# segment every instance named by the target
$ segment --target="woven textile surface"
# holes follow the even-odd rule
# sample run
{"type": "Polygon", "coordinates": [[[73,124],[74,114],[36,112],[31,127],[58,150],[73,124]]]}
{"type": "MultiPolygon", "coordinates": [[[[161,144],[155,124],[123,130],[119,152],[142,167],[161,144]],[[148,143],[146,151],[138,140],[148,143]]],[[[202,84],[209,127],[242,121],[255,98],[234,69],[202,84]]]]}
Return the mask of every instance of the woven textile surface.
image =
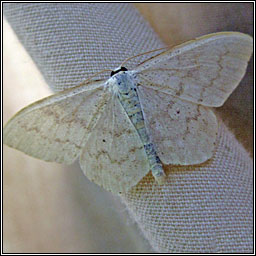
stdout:
{"type": "MultiPolygon", "coordinates": [[[[166,185],[160,186],[156,184],[151,174],[147,175],[141,182],[128,193],[121,196],[121,200],[127,207],[130,214],[136,221],[142,232],[156,252],[185,253],[225,253],[248,253],[253,251],[253,163],[249,155],[220,120],[219,131],[216,151],[212,159],[201,165],[191,166],[171,166],[165,168],[168,178],[166,185]]],[[[94,73],[106,68],[115,69],[125,58],[163,46],[163,44],[134,8],[128,4],[80,3],[70,4],[11,4],[4,4],[4,14],[19,38],[39,68],[50,87],[56,92],[76,85],[94,73]]],[[[131,61],[127,68],[131,68],[146,57],[141,57],[131,61]]]]}

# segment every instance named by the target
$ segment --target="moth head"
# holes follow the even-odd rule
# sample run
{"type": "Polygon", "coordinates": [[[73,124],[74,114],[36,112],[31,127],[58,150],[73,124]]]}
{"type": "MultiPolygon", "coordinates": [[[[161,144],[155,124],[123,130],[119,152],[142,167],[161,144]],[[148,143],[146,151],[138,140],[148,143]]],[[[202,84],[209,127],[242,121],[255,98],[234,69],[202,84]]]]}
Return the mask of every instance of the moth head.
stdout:
{"type": "Polygon", "coordinates": [[[112,71],[110,75],[111,77],[118,73],[122,71],[129,71],[124,67],[118,67],[118,68],[112,71]]]}

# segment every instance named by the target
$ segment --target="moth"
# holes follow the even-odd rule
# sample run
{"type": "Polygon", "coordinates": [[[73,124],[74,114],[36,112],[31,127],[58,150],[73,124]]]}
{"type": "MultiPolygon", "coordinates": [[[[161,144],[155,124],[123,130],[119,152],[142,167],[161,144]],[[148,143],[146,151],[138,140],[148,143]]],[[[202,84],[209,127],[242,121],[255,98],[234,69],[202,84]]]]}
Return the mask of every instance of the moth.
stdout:
{"type": "Polygon", "coordinates": [[[202,163],[212,157],[214,150],[218,127],[217,119],[210,107],[221,107],[237,86],[246,72],[246,68],[253,49],[253,41],[250,36],[236,32],[222,32],[203,36],[175,47],[157,55],[140,64],[133,70],[128,70],[121,66],[111,72],[110,79],[103,81],[94,81],[64,91],[38,101],[24,108],[8,121],[3,130],[4,143],[29,155],[46,161],[71,164],[80,156],[80,166],[86,176],[93,182],[114,193],[125,192],[138,183],[150,170],[158,183],[164,183],[165,175],[162,164],[189,165],[202,163]]]}

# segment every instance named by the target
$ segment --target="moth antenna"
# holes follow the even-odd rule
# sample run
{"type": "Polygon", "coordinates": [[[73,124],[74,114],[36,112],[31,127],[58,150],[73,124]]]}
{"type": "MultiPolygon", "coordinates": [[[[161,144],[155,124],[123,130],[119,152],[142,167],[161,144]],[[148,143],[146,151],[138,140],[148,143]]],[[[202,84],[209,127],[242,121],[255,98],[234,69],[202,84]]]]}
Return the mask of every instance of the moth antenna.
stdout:
{"type": "Polygon", "coordinates": [[[156,49],[150,51],[144,52],[128,58],[123,61],[120,66],[121,67],[127,62],[134,58],[144,55],[152,53],[158,51],[170,48],[172,46],[168,46],[164,47],[156,49]]]}
{"type": "Polygon", "coordinates": [[[80,85],[86,84],[94,77],[102,73],[107,72],[111,72],[113,71],[109,69],[106,69],[102,70],[93,74],[93,75],[88,78],[79,84],[80,85]]]}

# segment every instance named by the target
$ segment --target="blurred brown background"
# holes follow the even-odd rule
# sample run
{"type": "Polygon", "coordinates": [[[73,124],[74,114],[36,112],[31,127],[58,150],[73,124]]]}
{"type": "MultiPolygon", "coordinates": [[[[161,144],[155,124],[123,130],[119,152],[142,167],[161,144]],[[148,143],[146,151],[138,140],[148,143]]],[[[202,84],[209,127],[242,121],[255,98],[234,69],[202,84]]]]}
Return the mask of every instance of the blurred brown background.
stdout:
{"type": "MultiPolygon", "coordinates": [[[[140,234],[136,224],[129,219],[124,208],[120,203],[118,198],[114,197],[88,181],[83,175],[78,165],[73,165],[72,167],[49,163],[37,160],[4,146],[4,252],[98,252],[121,252],[125,253],[140,252],[151,252],[149,245],[140,234]]],[[[182,3],[138,3],[134,5],[141,13],[167,45],[174,45],[205,34],[221,31],[239,31],[253,35],[253,3],[182,3]]],[[[5,21],[4,26],[4,106],[4,123],[22,107],[51,93],[30,59],[13,34],[9,26],[5,21]],[[39,86],[32,86],[36,82],[39,86]]],[[[246,76],[227,102],[218,111],[221,117],[232,130],[237,138],[249,152],[253,153],[253,65],[251,60],[246,76]]]]}

